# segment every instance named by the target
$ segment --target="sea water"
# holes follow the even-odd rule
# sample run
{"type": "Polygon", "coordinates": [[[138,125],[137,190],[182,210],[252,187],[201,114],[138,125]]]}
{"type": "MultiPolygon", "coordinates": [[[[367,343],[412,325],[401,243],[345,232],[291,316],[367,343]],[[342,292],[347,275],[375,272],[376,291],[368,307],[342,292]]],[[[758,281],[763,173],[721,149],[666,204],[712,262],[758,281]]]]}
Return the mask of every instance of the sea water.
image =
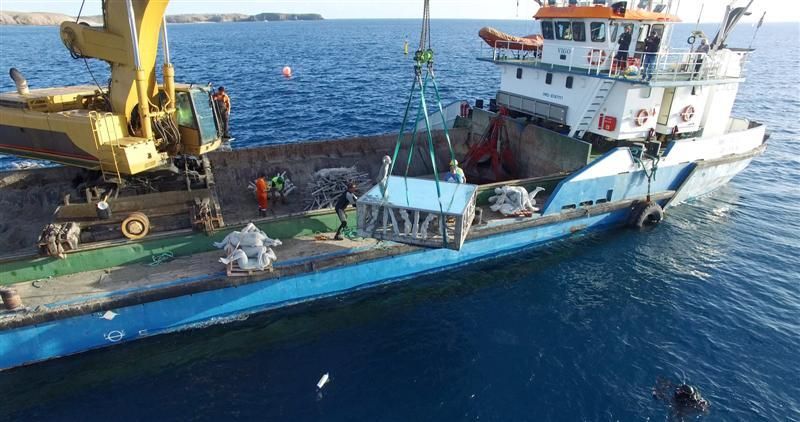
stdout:
{"type": "MultiPolygon", "coordinates": [[[[661,225],[645,232],[625,230],[556,242],[542,249],[398,284],[214,327],[175,334],[0,373],[0,419],[25,420],[439,420],[670,420],[669,406],[652,398],[652,388],[659,378],[695,385],[712,404],[706,420],[800,420],[800,158],[800,95],[800,25],[793,23],[762,26],[734,114],[766,123],[771,134],[768,150],[728,185],[709,196],[670,211],[661,225]],[[315,384],[327,372],[330,381],[320,390],[315,384]]],[[[392,132],[398,130],[413,73],[410,57],[402,55],[404,38],[415,48],[419,21],[344,20],[340,21],[171,25],[169,29],[177,80],[225,86],[231,95],[235,147],[392,132]],[[285,80],[280,69],[291,65],[295,76],[285,80]]],[[[487,53],[476,33],[485,24],[520,35],[536,32],[534,24],[524,21],[434,21],[432,25],[437,74],[446,101],[492,97],[499,85],[497,68],[474,58],[487,53]]],[[[59,42],[56,27],[0,27],[0,68],[19,67],[33,87],[93,82],[82,60],[72,60],[59,42]]],[[[748,47],[753,28],[745,23],[735,32],[730,45],[748,47]]],[[[104,86],[109,75],[103,63],[89,61],[98,83],[104,86]]],[[[693,26],[678,26],[673,44],[680,48],[693,26]]],[[[0,91],[13,90],[10,78],[0,78],[0,91]]],[[[0,166],[7,169],[20,160],[0,157],[0,166]]],[[[700,28],[713,35],[716,28],[707,24],[700,28]]]]}

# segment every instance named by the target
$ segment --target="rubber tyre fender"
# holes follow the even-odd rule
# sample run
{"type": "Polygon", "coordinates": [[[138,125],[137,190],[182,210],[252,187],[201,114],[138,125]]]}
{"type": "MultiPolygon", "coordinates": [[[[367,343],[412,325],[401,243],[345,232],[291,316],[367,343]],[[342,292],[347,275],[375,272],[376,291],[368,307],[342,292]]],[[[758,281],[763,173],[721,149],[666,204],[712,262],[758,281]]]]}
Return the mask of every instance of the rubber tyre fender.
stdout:
{"type": "Polygon", "coordinates": [[[127,239],[135,240],[143,238],[149,233],[150,227],[150,222],[148,217],[144,213],[138,212],[133,212],[124,219],[121,224],[121,232],[127,239]]]}
{"type": "Polygon", "coordinates": [[[654,225],[659,223],[663,218],[664,214],[663,210],[659,204],[655,202],[651,202],[647,203],[643,203],[635,208],[632,214],[631,226],[640,229],[648,225],[654,225]]]}

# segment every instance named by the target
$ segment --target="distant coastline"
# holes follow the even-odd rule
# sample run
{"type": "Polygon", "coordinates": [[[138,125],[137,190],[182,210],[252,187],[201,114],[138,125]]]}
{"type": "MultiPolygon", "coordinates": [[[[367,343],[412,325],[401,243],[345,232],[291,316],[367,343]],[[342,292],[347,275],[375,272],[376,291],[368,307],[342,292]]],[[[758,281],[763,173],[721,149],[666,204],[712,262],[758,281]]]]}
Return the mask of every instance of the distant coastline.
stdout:
{"type": "MultiPolygon", "coordinates": [[[[308,21],[324,20],[321,14],[261,13],[252,15],[233,13],[226,14],[183,14],[166,16],[166,22],[171,23],[218,23],[222,22],[289,21],[297,20],[308,21]]],[[[0,25],[39,26],[48,26],[59,25],[64,21],[75,21],[75,17],[57,13],[1,11],[0,16],[0,25]]],[[[98,25],[102,23],[102,16],[88,16],[81,17],[81,21],[91,25],[98,25]]]]}

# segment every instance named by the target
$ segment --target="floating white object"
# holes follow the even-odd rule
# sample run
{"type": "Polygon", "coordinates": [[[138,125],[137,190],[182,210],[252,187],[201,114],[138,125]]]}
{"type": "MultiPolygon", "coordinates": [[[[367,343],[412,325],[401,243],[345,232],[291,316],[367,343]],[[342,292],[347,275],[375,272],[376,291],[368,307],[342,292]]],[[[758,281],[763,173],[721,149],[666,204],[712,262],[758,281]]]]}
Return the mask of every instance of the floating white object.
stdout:
{"type": "Polygon", "coordinates": [[[322,389],[330,380],[330,378],[329,373],[325,373],[320,379],[317,384],[318,389],[322,389]]]}
{"type": "Polygon", "coordinates": [[[110,311],[106,311],[102,316],[102,318],[110,321],[114,319],[118,314],[114,312],[109,310],[110,311]]]}

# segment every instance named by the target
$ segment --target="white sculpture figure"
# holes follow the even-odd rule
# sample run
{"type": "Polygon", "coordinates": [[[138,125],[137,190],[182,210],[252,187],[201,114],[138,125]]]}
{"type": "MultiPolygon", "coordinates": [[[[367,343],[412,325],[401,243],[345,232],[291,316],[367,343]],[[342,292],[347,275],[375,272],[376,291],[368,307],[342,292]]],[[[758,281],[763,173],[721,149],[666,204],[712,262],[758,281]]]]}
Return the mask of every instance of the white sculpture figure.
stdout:
{"type": "Polygon", "coordinates": [[[224,249],[228,255],[237,248],[259,247],[264,246],[271,247],[283,245],[281,241],[277,239],[271,239],[262,231],[256,227],[253,223],[249,223],[242,231],[235,231],[230,233],[220,242],[213,243],[215,247],[224,249]]]}
{"type": "Polygon", "coordinates": [[[381,206],[373,205],[371,207],[369,215],[365,229],[367,233],[374,233],[376,226],[378,223],[378,219],[381,206]]]}
{"type": "Polygon", "coordinates": [[[380,188],[381,193],[383,198],[386,198],[388,193],[387,191],[390,168],[392,161],[391,157],[387,155],[382,158],[382,165],[378,173],[377,180],[376,180],[380,188]]]}
{"type": "Polygon", "coordinates": [[[264,246],[253,248],[258,252],[250,257],[243,249],[237,249],[235,250],[225,258],[220,258],[219,261],[224,264],[227,265],[235,261],[239,268],[249,270],[262,270],[268,267],[277,259],[275,254],[272,249],[264,246]]]}
{"type": "Polygon", "coordinates": [[[430,213],[429,213],[425,219],[423,221],[420,226],[420,230],[422,237],[423,240],[426,240],[428,237],[428,230],[430,223],[434,222],[437,218],[436,214],[430,213]]]}
{"type": "Polygon", "coordinates": [[[539,193],[545,190],[545,189],[541,187],[537,187],[532,191],[530,192],[528,196],[530,203],[530,208],[532,212],[538,212],[540,208],[536,207],[535,208],[536,203],[535,196],[539,193]]]}
{"type": "Polygon", "coordinates": [[[504,215],[512,215],[524,211],[537,212],[539,209],[535,207],[535,196],[545,189],[538,187],[529,193],[522,187],[516,186],[504,186],[500,188],[495,188],[495,195],[489,198],[489,202],[493,204],[489,208],[495,212],[499,212],[504,215]]]}
{"type": "Polygon", "coordinates": [[[399,209],[399,214],[402,219],[404,224],[403,231],[404,235],[408,236],[410,233],[412,228],[412,224],[411,222],[407,211],[403,209],[399,209]]]}
{"type": "Polygon", "coordinates": [[[263,270],[270,266],[277,258],[271,247],[283,245],[280,240],[270,238],[252,223],[250,223],[240,231],[234,231],[229,234],[220,242],[214,243],[214,246],[225,250],[226,256],[219,261],[226,265],[232,262],[236,262],[239,268],[247,270],[263,270]]]}

